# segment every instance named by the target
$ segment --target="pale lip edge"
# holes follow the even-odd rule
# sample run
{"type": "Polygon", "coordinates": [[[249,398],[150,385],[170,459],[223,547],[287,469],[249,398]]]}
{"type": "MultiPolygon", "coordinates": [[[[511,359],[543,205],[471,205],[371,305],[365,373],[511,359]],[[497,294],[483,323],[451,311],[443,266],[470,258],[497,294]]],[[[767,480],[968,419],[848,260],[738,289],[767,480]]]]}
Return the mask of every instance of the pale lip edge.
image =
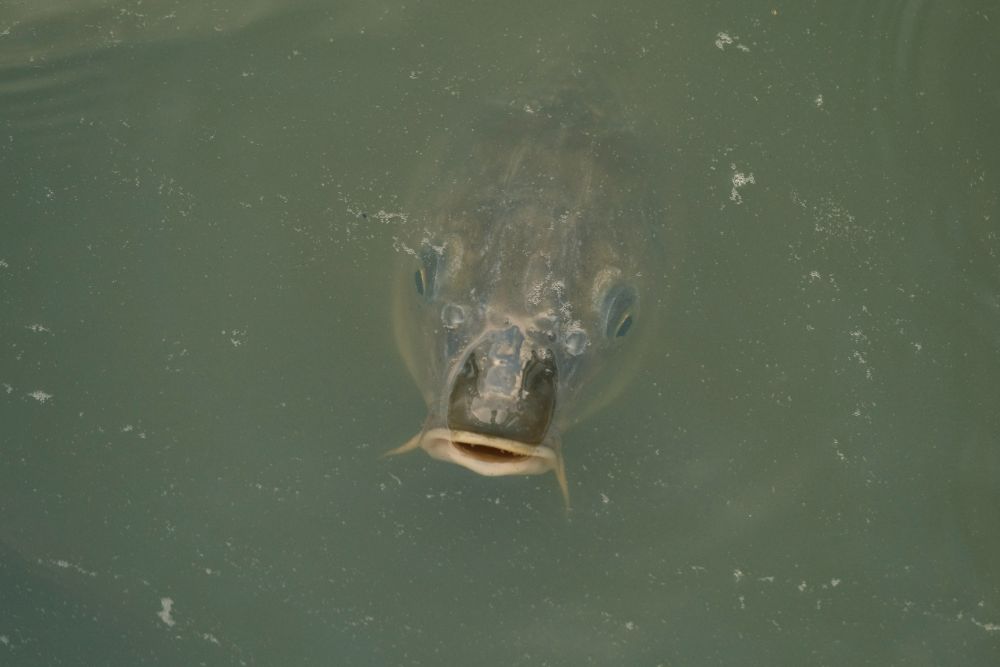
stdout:
{"type": "Polygon", "coordinates": [[[485,476],[522,475],[541,474],[547,472],[556,466],[558,457],[553,449],[544,445],[532,445],[513,440],[467,431],[437,428],[426,431],[423,435],[420,445],[433,458],[453,462],[485,476]],[[456,443],[492,448],[523,457],[510,460],[484,460],[457,446],[456,443]]]}
{"type": "Polygon", "coordinates": [[[433,458],[454,463],[485,476],[527,475],[542,474],[551,470],[555,472],[567,510],[569,506],[568,487],[562,458],[556,449],[546,445],[533,445],[509,439],[472,432],[445,428],[435,428],[419,432],[401,446],[386,453],[386,456],[404,453],[421,447],[433,458]],[[456,445],[456,442],[496,449],[523,457],[511,460],[484,460],[456,445]]]}

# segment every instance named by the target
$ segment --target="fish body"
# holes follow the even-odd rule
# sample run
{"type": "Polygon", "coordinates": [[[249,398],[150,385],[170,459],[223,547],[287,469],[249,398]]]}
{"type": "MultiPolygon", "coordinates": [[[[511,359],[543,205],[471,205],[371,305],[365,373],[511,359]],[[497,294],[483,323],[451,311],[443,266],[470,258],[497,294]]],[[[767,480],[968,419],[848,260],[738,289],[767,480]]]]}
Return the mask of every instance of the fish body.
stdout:
{"type": "Polygon", "coordinates": [[[395,284],[394,325],[398,345],[424,396],[429,415],[421,431],[393,453],[417,448],[486,476],[554,472],[567,495],[561,445],[564,430],[614,395],[627,383],[638,362],[639,341],[652,331],[647,315],[654,310],[642,269],[653,243],[648,169],[637,140],[627,126],[582,95],[577,86],[565,86],[552,93],[490,109],[468,133],[453,138],[451,151],[427,168],[416,196],[421,213],[411,223],[417,232],[401,244],[402,265],[395,284]]]}

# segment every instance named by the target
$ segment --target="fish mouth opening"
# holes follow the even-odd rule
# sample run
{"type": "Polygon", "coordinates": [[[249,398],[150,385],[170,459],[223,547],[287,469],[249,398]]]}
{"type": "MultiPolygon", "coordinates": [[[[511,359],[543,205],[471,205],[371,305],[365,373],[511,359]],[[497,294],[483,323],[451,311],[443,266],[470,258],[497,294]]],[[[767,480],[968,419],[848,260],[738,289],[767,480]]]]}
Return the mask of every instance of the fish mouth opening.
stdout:
{"type": "Polygon", "coordinates": [[[479,461],[489,463],[519,462],[531,457],[529,454],[515,452],[490,445],[484,444],[478,444],[461,440],[452,440],[451,445],[463,454],[479,461]]]}
{"type": "Polygon", "coordinates": [[[401,446],[386,454],[398,454],[420,447],[433,458],[451,462],[484,476],[530,475],[541,474],[551,471],[555,472],[567,509],[569,505],[568,486],[557,440],[551,438],[540,444],[531,444],[484,434],[439,427],[422,430],[401,446]]]}
{"type": "Polygon", "coordinates": [[[523,474],[540,474],[556,468],[558,460],[557,450],[545,443],[531,444],[479,433],[445,428],[433,428],[419,434],[411,443],[424,449],[434,458],[449,461],[486,476],[499,476],[523,474]]]}

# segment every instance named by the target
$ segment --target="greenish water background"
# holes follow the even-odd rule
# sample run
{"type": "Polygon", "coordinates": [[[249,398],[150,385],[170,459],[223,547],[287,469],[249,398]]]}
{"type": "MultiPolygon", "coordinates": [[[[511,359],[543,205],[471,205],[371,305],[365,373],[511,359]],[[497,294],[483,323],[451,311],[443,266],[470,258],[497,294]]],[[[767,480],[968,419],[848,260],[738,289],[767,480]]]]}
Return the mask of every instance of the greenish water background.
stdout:
{"type": "Polygon", "coordinates": [[[990,2],[617,3],[21,2],[6,0],[0,17],[0,664],[575,665],[994,665],[1000,655],[1000,387],[1000,27],[990,2]],[[568,521],[551,478],[489,479],[415,455],[385,462],[377,455],[412,436],[425,412],[391,340],[388,297],[394,238],[410,221],[402,196],[438,136],[454,131],[478,106],[572,68],[609,71],[664,171],[649,180],[664,195],[677,259],[648,269],[662,277],[663,333],[624,397],[565,438],[574,513],[568,521]]]}

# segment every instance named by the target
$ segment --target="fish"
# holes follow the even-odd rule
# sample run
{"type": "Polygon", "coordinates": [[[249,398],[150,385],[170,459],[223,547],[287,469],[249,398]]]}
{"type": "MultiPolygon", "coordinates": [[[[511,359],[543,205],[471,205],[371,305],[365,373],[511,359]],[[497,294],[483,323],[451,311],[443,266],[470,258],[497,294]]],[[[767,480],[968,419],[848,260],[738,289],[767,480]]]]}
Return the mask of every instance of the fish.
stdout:
{"type": "Polygon", "coordinates": [[[569,493],[562,448],[564,431],[612,401],[634,378],[649,340],[655,336],[655,300],[645,269],[658,242],[658,210],[647,153],[631,122],[608,110],[609,95],[594,95],[591,87],[572,80],[532,96],[512,96],[507,103],[489,105],[462,131],[447,137],[445,149],[423,169],[411,196],[412,237],[396,240],[401,260],[393,285],[393,327],[398,347],[427,404],[427,418],[419,432],[387,456],[422,448],[433,458],[459,465],[484,476],[527,475],[554,472],[568,509],[569,493]]]}

